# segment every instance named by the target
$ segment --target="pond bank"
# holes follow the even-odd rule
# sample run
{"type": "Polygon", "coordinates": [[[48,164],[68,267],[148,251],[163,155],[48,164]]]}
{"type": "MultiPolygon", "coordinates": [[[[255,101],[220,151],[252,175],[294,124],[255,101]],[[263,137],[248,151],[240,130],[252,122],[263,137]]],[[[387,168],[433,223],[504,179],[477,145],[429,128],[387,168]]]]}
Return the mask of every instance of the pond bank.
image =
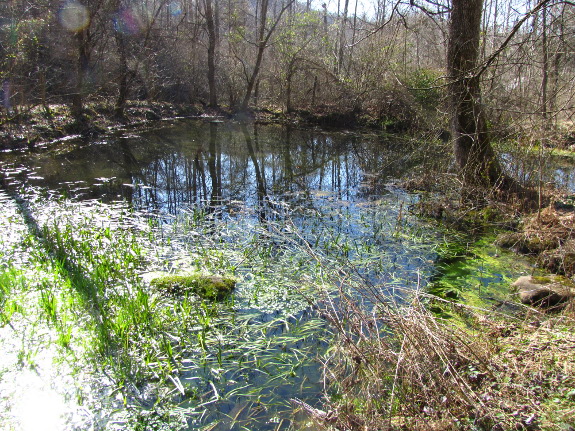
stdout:
{"type": "MultiPolygon", "coordinates": [[[[332,403],[325,409],[330,411],[330,429],[362,430],[367,429],[398,430],[543,430],[548,431],[574,429],[573,413],[575,406],[575,359],[571,351],[575,342],[573,313],[546,315],[531,309],[521,318],[452,303],[450,312],[464,317],[465,325],[439,318],[417,300],[409,306],[396,309],[388,308],[379,316],[389,330],[382,334],[370,330],[361,344],[353,346],[350,341],[361,335],[353,331],[340,334],[338,354],[329,365],[332,373],[332,403]]],[[[373,316],[355,316],[357,326],[374,322],[373,316]]],[[[319,415],[315,415],[319,423],[327,424],[319,415]]]]}
{"type": "Polygon", "coordinates": [[[72,137],[76,138],[80,137],[89,140],[109,134],[119,129],[144,129],[159,121],[190,116],[200,116],[204,112],[200,108],[192,106],[182,106],[165,103],[152,103],[131,102],[126,109],[126,116],[121,122],[114,114],[113,105],[92,103],[86,106],[87,127],[79,128],[73,119],[70,109],[67,105],[50,105],[45,108],[40,106],[27,110],[23,109],[11,118],[4,119],[3,126],[0,136],[0,147],[4,150],[28,150],[53,144],[64,142],[72,137]]]}
{"type": "Polygon", "coordinates": [[[141,130],[153,126],[159,122],[185,118],[211,118],[225,120],[236,119],[242,121],[248,120],[266,124],[274,123],[298,125],[302,127],[321,127],[338,129],[366,129],[383,132],[407,131],[405,127],[392,124],[384,125],[368,115],[353,111],[338,110],[298,111],[287,113],[265,109],[257,109],[246,114],[237,114],[226,108],[213,109],[199,104],[193,105],[182,105],[160,102],[129,102],[125,111],[125,117],[120,119],[115,116],[113,105],[106,103],[90,103],[85,107],[87,123],[81,127],[76,124],[67,105],[50,105],[46,107],[39,106],[27,109],[23,108],[11,117],[2,119],[2,130],[0,130],[0,150],[30,150],[36,147],[67,140],[70,136],[79,137],[89,140],[108,135],[117,130],[141,130]]]}

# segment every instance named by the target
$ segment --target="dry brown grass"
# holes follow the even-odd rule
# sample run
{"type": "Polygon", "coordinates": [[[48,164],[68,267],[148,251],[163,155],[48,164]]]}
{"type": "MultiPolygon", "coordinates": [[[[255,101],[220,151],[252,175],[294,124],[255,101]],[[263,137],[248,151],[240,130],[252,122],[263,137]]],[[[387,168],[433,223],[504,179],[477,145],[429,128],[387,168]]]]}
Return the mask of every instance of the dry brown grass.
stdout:
{"type": "Polygon", "coordinates": [[[518,252],[536,255],[541,266],[552,272],[569,276],[575,275],[575,212],[571,210],[561,210],[550,206],[537,213],[530,216],[524,220],[518,232],[502,234],[498,239],[499,245],[513,249],[518,252]]]}
{"type": "Polygon", "coordinates": [[[360,313],[356,307],[348,308],[344,300],[338,307],[339,316],[333,315],[335,309],[325,310],[331,318],[346,324],[340,326],[338,346],[325,362],[326,378],[330,383],[330,412],[308,411],[325,429],[354,430],[552,430],[575,427],[575,394],[569,392],[575,388],[575,336],[572,318],[567,314],[550,317],[533,311],[523,320],[457,305],[453,305],[465,314],[468,326],[438,319],[428,311],[418,296],[410,305],[381,307],[377,313],[360,313]]]}

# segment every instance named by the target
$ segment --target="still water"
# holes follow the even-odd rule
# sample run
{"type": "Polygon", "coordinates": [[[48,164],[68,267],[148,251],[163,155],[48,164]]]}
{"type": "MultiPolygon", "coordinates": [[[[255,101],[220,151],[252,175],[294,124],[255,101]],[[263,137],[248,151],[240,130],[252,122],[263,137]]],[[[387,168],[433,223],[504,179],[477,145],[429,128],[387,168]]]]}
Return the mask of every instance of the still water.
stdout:
{"type": "Polygon", "coordinates": [[[201,209],[210,213],[212,217],[235,225],[233,230],[248,233],[255,224],[260,227],[274,221],[291,221],[310,243],[325,248],[328,243],[345,244],[347,254],[363,261],[355,267],[370,283],[395,285],[395,280],[408,280],[417,283],[421,272],[429,271],[434,252],[423,247],[410,247],[410,234],[431,247],[436,234],[409,213],[409,207],[418,199],[394,186],[394,182],[419,169],[425,159],[441,157],[417,143],[398,136],[369,137],[348,133],[327,133],[281,126],[220,122],[188,121],[140,134],[126,133],[102,142],[93,142],[62,154],[38,154],[26,159],[25,166],[15,165],[14,183],[40,186],[55,194],[64,193],[76,199],[96,199],[102,202],[124,201],[135,210],[163,217],[167,221],[181,213],[201,209]],[[365,246],[381,252],[361,256],[365,246]]]}
{"type": "MultiPolygon", "coordinates": [[[[416,289],[422,289],[434,271],[434,258],[443,234],[410,214],[409,209],[418,199],[394,186],[395,181],[418,169],[430,154],[420,146],[399,137],[372,137],[346,133],[329,133],[279,126],[216,122],[185,121],[137,134],[124,131],[109,139],[71,147],[69,151],[35,153],[24,156],[4,154],[4,180],[6,190],[34,189],[48,203],[65,196],[81,208],[83,202],[96,202],[100,205],[121,205],[145,219],[158,220],[162,235],[170,239],[168,250],[157,253],[165,268],[175,272],[189,264],[189,255],[199,255],[196,232],[178,229],[178,218],[190,214],[208,224],[214,243],[226,248],[226,260],[241,255],[234,267],[239,281],[228,317],[236,323],[222,322],[236,338],[225,347],[234,350],[235,355],[197,358],[192,353],[182,361],[172,400],[184,416],[187,429],[233,430],[246,429],[268,430],[313,429],[304,419],[293,416],[289,399],[296,398],[319,408],[324,387],[318,359],[325,353],[329,330],[297,288],[308,275],[310,255],[323,262],[324,269],[347,275],[325,279],[341,284],[352,277],[382,295],[400,301],[416,289]],[[254,244],[269,248],[269,259],[255,268],[248,259],[254,244]]],[[[92,429],[122,429],[127,420],[97,411],[99,422],[92,429]]],[[[372,307],[371,299],[357,297],[365,307],[372,307]]],[[[142,397],[149,407],[154,399],[142,397]]]]}
{"type": "Polygon", "coordinates": [[[343,133],[324,133],[277,126],[263,126],[215,122],[188,122],[137,135],[128,133],[102,142],[93,142],[62,154],[37,154],[27,158],[21,180],[26,178],[28,182],[52,189],[68,190],[76,196],[95,197],[106,200],[124,199],[136,208],[173,214],[185,208],[225,203],[227,212],[233,211],[234,201],[260,208],[265,213],[265,201],[274,200],[313,206],[317,194],[352,202],[374,198],[388,193],[386,187],[389,181],[400,177],[420,162],[421,155],[405,140],[398,138],[378,139],[343,133]]]}

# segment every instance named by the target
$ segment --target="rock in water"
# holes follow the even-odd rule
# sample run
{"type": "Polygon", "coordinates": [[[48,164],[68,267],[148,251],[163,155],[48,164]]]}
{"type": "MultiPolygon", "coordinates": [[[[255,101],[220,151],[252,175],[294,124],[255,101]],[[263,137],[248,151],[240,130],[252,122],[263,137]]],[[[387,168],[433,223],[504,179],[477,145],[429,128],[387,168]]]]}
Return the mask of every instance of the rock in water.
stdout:
{"type": "Polygon", "coordinates": [[[570,300],[575,296],[575,287],[569,279],[563,277],[551,275],[546,277],[524,276],[518,278],[512,285],[517,291],[520,301],[524,304],[544,308],[561,308],[570,300]]]}
{"type": "Polygon", "coordinates": [[[197,274],[181,275],[175,275],[167,274],[151,280],[150,285],[162,292],[173,296],[184,295],[187,293],[192,293],[204,299],[215,300],[221,301],[232,292],[236,284],[236,279],[229,277],[214,276],[197,274]]]}

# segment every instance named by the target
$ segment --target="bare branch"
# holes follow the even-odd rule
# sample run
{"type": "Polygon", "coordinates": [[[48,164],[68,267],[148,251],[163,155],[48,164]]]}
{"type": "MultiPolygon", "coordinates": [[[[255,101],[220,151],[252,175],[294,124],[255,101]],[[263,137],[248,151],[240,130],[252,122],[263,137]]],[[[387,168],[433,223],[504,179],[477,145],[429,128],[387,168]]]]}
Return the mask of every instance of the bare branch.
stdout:
{"type": "MultiPolygon", "coordinates": [[[[490,56],[483,64],[475,74],[478,77],[486,71],[496,59],[506,48],[525,22],[554,0],[541,0],[540,2],[522,17],[514,26],[511,31],[503,42],[490,56]]],[[[554,4],[563,4],[575,6],[575,2],[565,0],[554,4]]]]}

